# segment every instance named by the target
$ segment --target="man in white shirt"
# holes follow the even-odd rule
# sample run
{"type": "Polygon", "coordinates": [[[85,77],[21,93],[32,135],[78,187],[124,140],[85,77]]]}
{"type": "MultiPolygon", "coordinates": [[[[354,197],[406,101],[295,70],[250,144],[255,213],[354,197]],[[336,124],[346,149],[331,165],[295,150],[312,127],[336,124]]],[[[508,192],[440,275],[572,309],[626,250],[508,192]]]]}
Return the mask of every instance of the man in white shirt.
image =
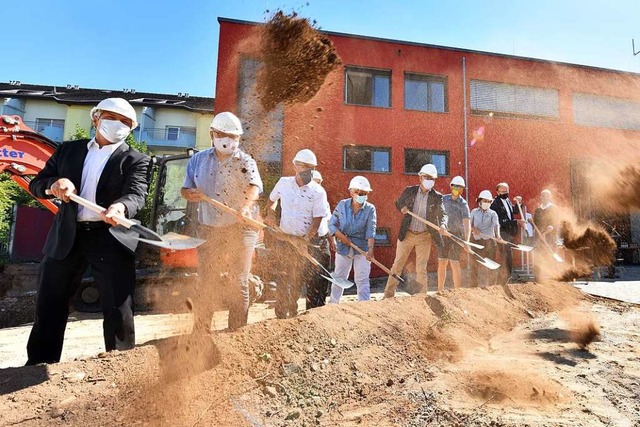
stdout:
{"type": "MultiPolygon", "coordinates": [[[[322,219],[331,214],[328,203],[326,193],[322,186],[313,180],[313,171],[317,165],[317,159],[314,153],[308,149],[303,149],[297,153],[293,160],[296,175],[288,177],[282,177],[276,184],[270,195],[270,201],[273,202],[266,219],[269,224],[275,224],[275,208],[279,200],[281,207],[280,229],[286,234],[304,239],[309,244],[318,243],[317,236],[322,219]]],[[[318,273],[312,265],[297,252],[293,245],[281,240],[274,240],[272,251],[274,259],[279,265],[281,276],[277,286],[275,311],[278,318],[296,317],[297,313],[297,301],[300,295],[303,280],[318,273]]]]}

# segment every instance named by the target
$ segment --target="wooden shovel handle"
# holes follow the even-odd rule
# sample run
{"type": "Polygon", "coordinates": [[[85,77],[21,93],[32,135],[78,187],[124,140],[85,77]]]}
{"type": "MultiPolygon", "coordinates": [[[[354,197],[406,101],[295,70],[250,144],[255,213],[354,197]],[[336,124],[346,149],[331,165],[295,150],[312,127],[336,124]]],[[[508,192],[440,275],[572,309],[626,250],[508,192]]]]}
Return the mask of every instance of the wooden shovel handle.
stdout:
{"type": "MultiPolygon", "coordinates": [[[[227,213],[234,215],[239,215],[239,211],[233,208],[232,208],[221,202],[212,198],[202,195],[200,199],[204,201],[227,213]]],[[[268,228],[268,225],[256,220],[255,219],[243,216],[242,218],[244,222],[255,228],[259,230],[262,229],[268,228]]]]}
{"type": "MultiPolygon", "coordinates": [[[[76,203],[96,213],[100,214],[107,209],[95,203],[81,197],[76,194],[72,194],[68,197],[76,203]]],[[[127,228],[131,228],[132,226],[137,225],[137,223],[123,216],[115,215],[112,218],[119,224],[127,228]]],[[[45,194],[49,195],[53,194],[50,189],[46,189],[45,194]]]]}

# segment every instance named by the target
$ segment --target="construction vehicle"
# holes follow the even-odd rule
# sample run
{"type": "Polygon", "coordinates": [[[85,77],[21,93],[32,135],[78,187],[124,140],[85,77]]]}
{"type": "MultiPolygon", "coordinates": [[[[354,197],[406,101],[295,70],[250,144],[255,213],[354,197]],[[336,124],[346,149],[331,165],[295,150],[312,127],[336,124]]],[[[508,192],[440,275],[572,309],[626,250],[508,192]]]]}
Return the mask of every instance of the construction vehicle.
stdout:
{"type": "MultiPolygon", "coordinates": [[[[187,163],[194,150],[185,153],[171,156],[153,157],[152,166],[149,171],[149,179],[155,174],[154,185],[149,190],[152,200],[147,226],[161,235],[171,232],[190,235],[195,235],[195,224],[190,218],[196,218],[196,205],[188,202],[179,195],[184,177],[187,163]]],[[[59,144],[25,125],[19,116],[0,116],[0,173],[8,173],[11,179],[27,192],[30,180],[40,171],[57,148],[59,144]]],[[[196,277],[197,259],[197,249],[177,251],[140,245],[139,250],[138,278],[140,283],[170,283],[174,286],[186,281],[192,281],[196,277]]],[[[90,276],[84,278],[74,299],[75,308],[82,311],[92,311],[99,310],[99,293],[90,276]]],[[[41,204],[53,213],[57,213],[59,201],[51,199],[38,199],[41,204]]],[[[158,289],[148,289],[137,299],[143,301],[158,300],[146,292],[157,293],[158,289]]],[[[175,295],[177,291],[171,291],[169,295],[175,295]]]]}

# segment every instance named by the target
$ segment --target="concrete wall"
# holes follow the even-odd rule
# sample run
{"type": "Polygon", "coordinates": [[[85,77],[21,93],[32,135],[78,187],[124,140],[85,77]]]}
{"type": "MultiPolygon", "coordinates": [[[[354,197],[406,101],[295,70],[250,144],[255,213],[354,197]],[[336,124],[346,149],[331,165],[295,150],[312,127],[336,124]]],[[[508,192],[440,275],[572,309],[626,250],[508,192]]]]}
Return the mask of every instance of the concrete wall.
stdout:
{"type": "Polygon", "coordinates": [[[53,101],[39,100],[35,100],[27,99],[25,105],[25,113],[23,117],[23,121],[34,122],[38,119],[47,119],[66,120],[67,114],[66,115],[67,106],[53,101]]]}

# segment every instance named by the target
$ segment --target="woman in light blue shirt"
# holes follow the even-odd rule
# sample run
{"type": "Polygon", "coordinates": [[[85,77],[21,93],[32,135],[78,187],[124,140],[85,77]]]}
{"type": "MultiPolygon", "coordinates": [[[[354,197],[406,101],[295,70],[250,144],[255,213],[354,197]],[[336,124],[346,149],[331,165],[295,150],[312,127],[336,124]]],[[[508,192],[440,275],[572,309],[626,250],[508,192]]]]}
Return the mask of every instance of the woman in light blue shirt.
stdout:
{"type": "MultiPolygon", "coordinates": [[[[371,261],[374,257],[374,248],[376,228],[376,211],[375,206],[367,201],[368,194],[372,191],[369,181],[364,176],[356,176],[350,181],[349,190],[351,197],[340,201],[336,207],[329,222],[329,233],[337,238],[337,249],[335,257],[335,270],[333,274],[337,277],[347,279],[353,267],[354,270],[354,278],[357,289],[358,301],[366,301],[370,299],[370,284],[369,277],[371,269],[371,261]],[[350,241],[368,254],[366,256],[359,253],[350,246],[350,241]]],[[[330,303],[339,303],[344,290],[336,284],[332,284],[330,303]]]]}

